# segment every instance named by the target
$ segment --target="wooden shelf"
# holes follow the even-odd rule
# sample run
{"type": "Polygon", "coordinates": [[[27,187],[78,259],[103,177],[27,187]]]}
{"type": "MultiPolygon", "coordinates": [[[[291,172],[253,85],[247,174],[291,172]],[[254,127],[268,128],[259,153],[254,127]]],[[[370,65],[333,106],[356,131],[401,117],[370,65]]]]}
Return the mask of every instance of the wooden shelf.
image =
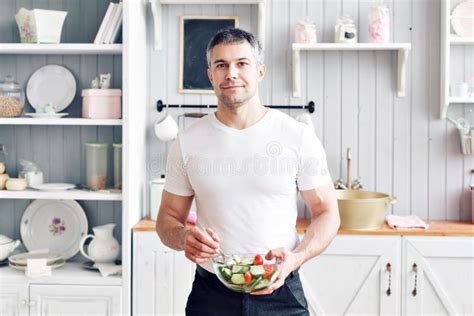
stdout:
{"type": "Polygon", "coordinates": [[[86,200],[111,201],[118,201],[122,200],[122,193],[116,193],[98,192],[75,189],[71,190],[61,191],[42,191],[27,189],[28,190],[16,191],[0,190],[0,199],[57,199],[55,200],[63,199],[86,200]]]}
{"type": "Polygon", "coordinates": [[[33,55],[37,54],[54,55],[118,55],[122,54],[122,44],[74,44],[76,43],[68,44],[36,44],[0,43],[0,54],[14,54],[33,55]]]}
{"type": "MultiPolygon", "coordinates": [[[[87,285],[122,285],[122,277],[116,276],[102,277],[98,271],[92,271],[84,269],[81,263],[73,262],[67,262],[64,266],[52,270],[52,275],[48,277],[42,277],[34,280],[34,283],[49,284],[64,284],[87,285]]],[[[16,270],[7,266],[2,266],[0,269],[0,279],[4,282],[25,282],[25,284],[31,279],[25,276],[24,271],[16,270]]]]}
{"type": "Polygon", "coordinates": [[[449,38],[451,44],[454,45],[470,45],[474,44],[474,38],[463,38],[456,35],[451,34],[449,38]]]}
{"type": "Polygon", "coordinates": [[[151,6],[154,24],[154,50],[162,50],[162,5],[177,4],[177,5],[190,4],[210,4],[214,5],[218,4],[239,5],[245,5],[254,4],[258,6],[258,29],[257,34],[262,47],[265,47],[265,0],[147,0],[150,2],[151,6]]]}
{"type": "Polygon", "coordinates": [[[411,43],[389,43],[385,44],[369,43],[356,43],[352,44],[338,43],[328,43],[306,44],[293,43],[292,47],[293,55],[293,97],[301,97],[301,77],[300,52],[303,51],[388,51],[393,50],[398,52],[398,80],[397,97],[405,97],[405,87],[406,67],[408,56],[408,51],[411,50],[411,43]]]}
{"type": "Polygon", "coordinates": [[[74,118],[45,119],[41,118],[17,117],[19,118],[0,118],[0,125],[57,125],[80,126],[122,126],[122,119],[96,119],[74,118]]]}
{"type": "Polygon", "coordinates": [[[450,97],[449,99],[449,103],[474,103],[474,99],[473,97],[459,98],[454,97],[450,97]]]}

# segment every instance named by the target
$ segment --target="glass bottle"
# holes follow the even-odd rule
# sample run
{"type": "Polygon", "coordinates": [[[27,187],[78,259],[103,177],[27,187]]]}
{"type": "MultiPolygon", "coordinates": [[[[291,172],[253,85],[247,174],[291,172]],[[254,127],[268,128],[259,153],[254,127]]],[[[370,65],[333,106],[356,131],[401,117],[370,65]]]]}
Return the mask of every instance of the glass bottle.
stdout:
{"type": "Polygon", "coordinates": [[[21,116],[23,112],[24,104],[25,99],[23,90],[19,84],[14,81],[13,77],[9,75],[5,77],[5,81],[0,84],[0,117],[17,117],[21,116]]]}

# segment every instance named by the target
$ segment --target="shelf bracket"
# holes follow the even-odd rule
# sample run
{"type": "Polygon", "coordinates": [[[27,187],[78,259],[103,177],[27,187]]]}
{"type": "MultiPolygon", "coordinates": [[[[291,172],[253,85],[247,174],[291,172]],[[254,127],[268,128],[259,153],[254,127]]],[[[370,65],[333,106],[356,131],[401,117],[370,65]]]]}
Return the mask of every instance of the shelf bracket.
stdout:
{"type": "Polygon", "coordinates": [[[154,49],[157,50],[161,50],[162,48],[162,35],[161,37],[162,29],[162,5],[159,0],[149,0],[151,7],[153,19],[154,27],[154,49]]]}
{"type": "Polygon", "coordinates": [[[398,75],[397,96],[400,97],[405,97],[406,87],[406,68],[408,56],[408,49],[399,49],[398,52],[398,75]]]}
{"type": "Polygon", "coordinates": [[[258,7],[258,26],[257,35],[262,47],[265,47],[265,25],[266,21],[265,14],[266,7],[265,4],[265,0],[244,1],[244,3],[239,3],[239,0],[175,0],[177,1],[169,0],[149,0],[151,7],[154,24],[154,50],[161,50],[163,45],[162,26],[162,4],[174,4],[172,3],[180,4],[256,4],[258,7]]]}
{"type": "Polygon", "coordinates": [[[300,67],[301,69],[300,60],[300,50],[298,49],[294,49],[293,52],[292,56],[293,60],[293,70],[292,68],[293,76],[293,97],[297,98],[301,96],[301,72],[300,67]]]}

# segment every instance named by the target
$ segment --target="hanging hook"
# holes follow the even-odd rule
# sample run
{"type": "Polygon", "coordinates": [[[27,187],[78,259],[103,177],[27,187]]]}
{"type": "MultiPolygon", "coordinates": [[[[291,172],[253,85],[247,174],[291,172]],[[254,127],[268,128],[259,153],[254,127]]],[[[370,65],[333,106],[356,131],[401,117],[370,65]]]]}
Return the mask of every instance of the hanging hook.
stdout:
{"type": "Polygon", "coordinates": [[[162,100],[158,100],[156,104],[156,108],[158,112],[161,112],[163,109],[163,105],[164,107],[162,100]]]}

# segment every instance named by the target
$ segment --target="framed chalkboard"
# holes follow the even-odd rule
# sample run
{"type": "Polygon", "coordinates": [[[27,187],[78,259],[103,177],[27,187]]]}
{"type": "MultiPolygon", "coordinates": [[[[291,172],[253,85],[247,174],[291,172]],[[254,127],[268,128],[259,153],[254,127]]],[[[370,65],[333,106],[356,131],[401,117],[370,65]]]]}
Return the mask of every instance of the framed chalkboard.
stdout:
{"type": "Polygon", "coordinates": [[[207,73],[208,66],[206,56],[206,49],[208,44],[212,37],[216,34],[218,30],[230,27],[238,27],[238,16],[181,16],[180,21],[180,47],[179,70],[179,93],[212,94],[213,92],[212,86],[208,78],[207,73]]]}

